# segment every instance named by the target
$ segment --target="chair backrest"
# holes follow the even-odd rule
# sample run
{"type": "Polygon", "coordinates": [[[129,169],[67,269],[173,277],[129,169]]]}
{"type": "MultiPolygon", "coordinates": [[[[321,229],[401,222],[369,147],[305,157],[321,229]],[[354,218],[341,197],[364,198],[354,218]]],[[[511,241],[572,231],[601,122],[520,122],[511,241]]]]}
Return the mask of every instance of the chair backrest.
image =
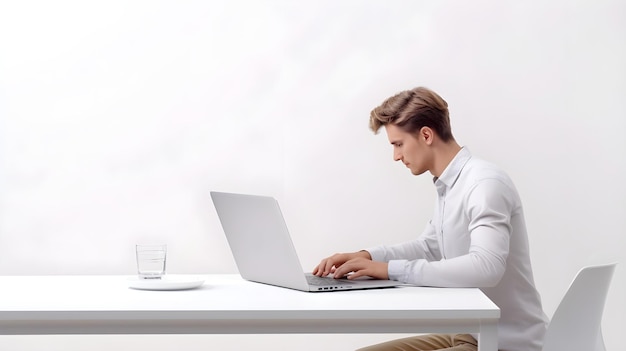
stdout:
{"type": "Polygon", "coordinates": [[[616,264],[611,264],[585,267],[579,271],[556,310],[549,325],[544,341],[543,351],[560,351],[564,350],[573,351],[605,351],[601,330],[601,322],[606,298],[616,264]]]}

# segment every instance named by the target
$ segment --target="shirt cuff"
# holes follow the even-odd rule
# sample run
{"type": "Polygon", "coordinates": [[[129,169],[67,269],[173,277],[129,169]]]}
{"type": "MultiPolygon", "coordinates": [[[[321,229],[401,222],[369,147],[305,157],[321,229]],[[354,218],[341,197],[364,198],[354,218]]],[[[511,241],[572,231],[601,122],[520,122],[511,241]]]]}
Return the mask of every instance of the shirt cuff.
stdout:
{"type": "Polygon", "coordinates": [[[371,248],[363,250],[366,251],[370,254],[372,261],[376,261],[383,262],[385,261],[384,256],[384,252],[381,248],[375,247],[377,248],[371,248]]]}
{"type": "Polygon", "coordinates": [[[388,275],[390,280],[400,281],[404,283],[408,282],[407,276],[407,272],[406,267],[408,260],[390,260],[388,263],[388,275]]]}

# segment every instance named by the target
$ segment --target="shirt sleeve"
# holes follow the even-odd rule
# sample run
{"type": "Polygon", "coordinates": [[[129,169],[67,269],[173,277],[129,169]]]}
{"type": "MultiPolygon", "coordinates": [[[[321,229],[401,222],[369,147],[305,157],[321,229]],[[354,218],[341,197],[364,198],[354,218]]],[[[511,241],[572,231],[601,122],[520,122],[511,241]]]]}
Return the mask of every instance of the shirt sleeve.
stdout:
{"type": "Polygon", "coordinates": [[[430,260],[426,257],[416,259],[406,256],[400,259],[393,259],[389,261],[388,272],[391,279],[422,286],[453,287],[491,287],[497,285],[504,273],[508,256],[511,231],[511,217],[515,207],[516,191],[497,179],[490,179],[479,182],[475,187],[471,189],[466,199],[465,209],[469,220],[470,246],[467,254],[448,259],[438,260],[430,260]]]}
{"type": "Polygon", "coordinates": [[[436,260],[440,259],[440,251],[435,229],[430,220],[426,227],[420,236],[415,240],[395,245],[387,246],[381,246],[365,250],[370,253],[372,260],[377,261],[388,262],[392,260],[403,259],[413,260],[417,259],[436,260]]]}

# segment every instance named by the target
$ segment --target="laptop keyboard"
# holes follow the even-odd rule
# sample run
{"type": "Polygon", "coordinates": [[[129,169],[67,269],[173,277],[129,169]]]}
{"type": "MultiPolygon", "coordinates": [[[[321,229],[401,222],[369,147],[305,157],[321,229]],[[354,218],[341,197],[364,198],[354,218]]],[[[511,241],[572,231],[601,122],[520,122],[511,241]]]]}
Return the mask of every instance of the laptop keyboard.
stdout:
{"type": "Polygon", "coordinates": [[[310,275],[306,276],[307,279],[309,284],[315,286],[331,286],[340,285],[343,283],[331,277],[321,277],[310,275]]]}

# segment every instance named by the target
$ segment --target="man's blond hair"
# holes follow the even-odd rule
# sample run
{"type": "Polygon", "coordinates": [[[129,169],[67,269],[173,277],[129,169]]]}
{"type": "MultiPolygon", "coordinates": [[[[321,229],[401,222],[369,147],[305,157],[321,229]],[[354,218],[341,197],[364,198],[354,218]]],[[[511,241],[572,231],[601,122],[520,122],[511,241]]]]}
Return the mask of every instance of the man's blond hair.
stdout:
{"type": "Polygon", "coordinates": [[[454,139],[452,135],[447,102],[432,90],[424,87],[419,87],[401,92],[385,100],[382,104],[371,111],[369,124],[370,128],[374,133],[378,133],[379,129],[383,126],[388,124],[392,124],[397,126],[409,133],[417,133],[423,127],[428,127],[434,130],[441,140],[447,142],[454,139]]]}

